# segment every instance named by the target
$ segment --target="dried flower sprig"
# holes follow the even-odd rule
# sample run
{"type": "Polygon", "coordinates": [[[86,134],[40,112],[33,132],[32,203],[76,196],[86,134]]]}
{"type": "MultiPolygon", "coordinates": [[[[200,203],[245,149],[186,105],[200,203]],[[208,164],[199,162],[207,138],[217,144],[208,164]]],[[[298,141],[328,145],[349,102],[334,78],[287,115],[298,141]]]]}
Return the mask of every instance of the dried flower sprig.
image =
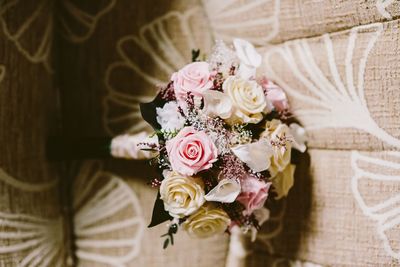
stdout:
{"type": "Polygon", "coordinates": [[[173,235],[177,233],[178,229],[178,225],[175,223],[174,223],[170,225],[167,233],[160,236],[162,237],[166,237],[163,244],[163,249],[165,249],[167,248],[169,244],[174,245],[174,239],[173,235]]]}

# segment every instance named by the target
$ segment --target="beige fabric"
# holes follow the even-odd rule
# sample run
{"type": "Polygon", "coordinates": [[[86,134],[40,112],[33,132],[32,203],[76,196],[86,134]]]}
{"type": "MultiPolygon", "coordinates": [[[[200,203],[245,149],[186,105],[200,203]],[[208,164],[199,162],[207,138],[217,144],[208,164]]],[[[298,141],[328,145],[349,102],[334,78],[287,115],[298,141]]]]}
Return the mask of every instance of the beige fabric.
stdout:
{"type": "MultiPolygon", "coordinates": [[[[382,150],[399,150],[399,88],[398,61],[395,54],[398,49],[398,20],[381,23],[385,18],[392,19],[398,16],[398,2],[386,1],[383,13],[381,1],[366,1],[359,4],[354,1],[334,2],[281,1],[270,2],[270,7],[277,3],[281,4],[280,12],[273,23],[258,24],[253,33],[257,36],[256,42],[267,35],[267,31],[279,24],[279,32],[269,40],[273,43],[296,39],[276,46],[263,46],[266,74],[287,90],[296,116],[308,128],[310,135],[309,147],[321,150],[311,150],[311,173],[305,169],[296,171],[297,182],[290,196],[282,219],[272,220],[264,227],[257,246],[248,246],[256,255],[248,257],[248,265],[260,267],[260,262],[266,262],[265,266],[310,266],[314,264],[334,266],[356,266],[397,265],[400,256],[397,242],[399,234],[398,207],[398,159],[394,157],[394,163],[382,160],[388,152],[382,150]],[[357,166],[360,152],[342,151],[338,149],[377,151],[375,156],[366,161],[381,167],[370,172],[357,166]],[[372,198],[377,202],[364,204],[364,198],[372,198]],[[381,169],[393,168],[390,177],[381,169]],[[365,183],[360,188],[356,186],[359,182],[365,183]],[[282,229],[273,231],[283,224],[282,229]],[[303,179],[310,177],[312,181],[303,179]],[[272,257],[267,254],[277,254],[272,257]],[[307,39],[295,38],[312,37],[307,39]]],[[[266,10],[260,7],[252,16],[266,10]]],[[[240,28],[234,32],[239,35],[244,32],[240,28]]],[[[215,34],[221,34],[217,29],[215,34]]]]}
{"type": "MultiPolygon", "coordinates": [[[[29,26],[26,33],[21,35],[19,39],[15,37],[17,31],[23,26],[24,21],[13,19],[25,16],[23,9],[12,10],[2,7],[0,14],[1,29],[0,38],[0,154],[0,266],[16,266],[20,263],[35,262],[54,266],[58,263],[63,264],[68,246],[68,242],[61,242],[64,232],[64,225],[61,212],[61,201],[62,197],[59,192],[60,180],[59,166],[47,162],[45,158],[45,147],[46,137],[58,133],[58,115],[59,107],[57,102],[58,92],[54,90],[48,63],[51,59],[47,51],[37,52],[41,37],[46,28],[42,28],[43,24],[48,23],[47,18],[40,17],[36,19],[37,24],[29,26]]],[[[26,4],[26,10],[35,5],[26,4]]],[[[45,44],[42,49],[47,50],[45,44]]]]}
{"type": "Polygon", "coordinates": [[[309,156],[303,156],[298,163],[295,185],[287,199],[270,206],[272,215],[268,223],[264,225],[256,243],[245,242],[247,259],[235,263],[251,266],[398,266],[400,257],[399,187],[400,113],[399,30],[400,2],[393,0],[343,1],[267,0],[217,0],[131,1],[107,0],[89,4],[72,0],[60,0],[56,7],[49,0],[29,1],[3,1],[0,5],[0,148],[0,266],[54,265],[68,266],[74,255],[79,266],[225,266],[228,250],[228,236],[216,237],[209,240],[191,240],[183,233],[177,236],[175,246],[162,251],[162,239],[158,237],[166,231],[165,225],[147,229],[155,193],[147,184],[152,172],[146,164],[116,161],[91,161],[57,165],[46,162],[44,152],[46,136],[54,134],[73,136],[104,136],[149,129],[139,116],[138,103],[150,100],[155,95],[157,85],[166,81],[171,73],[190,61],[190,49],[197,48],[208,53],[215,37],[229,41],[234,37],[246,38],[257,45],[264,56],[263,70],[287,91],[296,116],[309,131],[309,156]],[[71,180],[73,190],[69,193],[67,183],[71,180]]]}
{"type": "Polygon", "coordinates": [[[399,42],[394,41],[399,37],[399,21],[392,22],[373,24],[353,28],[349,30],[307,39],[291,41],[268,50],[265,54],[265,63],[266,71],[270,77],[286,86],[294,112],[297,116],[309,129],[310,140],[309,147],[324,148],[357,149],[392,149],[400,146],[400,142],[395,140],[400,136],[399,119],[400,109],[399,70],[399,54],[394,52],[399,49],[399,42]]]}
{"type": "MultiPolygon", "coordinates": [[[[138,103],[152,100],[157,89],[156,85],[169,79],[171,73],[191,60],[191,47],[199,47],[203,51],[208,51],[212,43],[205,14],[198,1],[174,1],[162,3],[156,1],[140,2],[128,4],[117,2],[110,13],[99,21],[98,27],[91,38],[78,47],[71,47],[69,41],[61,38],[59,60],[64,71],[60,81],[64,93],[61,98],[66,102],[63,108],[67,134],[76,134],[93,136],[114,135],[126,132],[134,133],[149,128],[142,120],[138,111],[138,103]]],[[[102,177],[91,190],[86,200],[81,202],[80,206],[88,206],[92,195],[106,187],[109,180],[121,182],[124,202],[131,203],[127,207],[117,208],[118,211],[94,222],[89,228],[102,227],[117,223],[116,229],[102,233],[94,233],[90,230],[88,235],[77,236],[76,243],[84,246],[76,248],[78,266],[114,266],[118,263],[124,266],[224,266],[228,248],[228,235],[205,240],[190,239],[183,231],[175,237],[175,245],[162,250],[164,239],[159,237],[168,231],[166,224],[147,229],[157,192],[147,184],[155,175],[149,166],[144,162],[137,164],[130,162],[113,161],[111,162],[86,162],[81,166],[74,179],[79,185],[73,197],[78,200],[82,194],[78,188],[86,188],[97,172],[102,177]],[[93,244],[85,244],[89,240],[100,240],[107,246],[101,249],[93,244]],[[136,200],[125,195],[123,187],[128,185],[136,200]],[[125,227],[119,224],[133,218],[140,221],[125,227]],[[126,239],[132,239],[136,241],[120,247],[116,245],[126,239]],[[106,262],[100,256],[107,256],[106,262]]],[[[82,229],[86,232],[83,219],[90,210],[86,208],[78,208],[79,217],[75,216],[75,232],[82,229]]],[[[100,208],[102,205],[92,210],[91,214],[100,214],[108,209],[115,210],[112,206],[100,208]]],[[[114,190],[107,191],[107,195],[113,195],[114,190]]],[[[100,202],[109,203],[107,197],[100,202]]]]}
{"type": "Polygon", "coordinates": [[[173,265],[184,266],[209,266],[215,263],[223,265],[227,248],[226,238],[214,238],[206,240],[193,240],[183,233],[175,237],[175,245],[163,251],[162,246],[164,239],[159,237],[167,232],[168,228],[165,224],[150,229],[146,227],[150,223],[152,210],[157,191],[146,184],[150,173],[154,174],[145,162],[132,163],[128,161],[124,164],[116,162],[106,163],[97,161],[93,162],[88,161],[83,163],[76,176],[74,187],[74,231],[76,235],[75,243],[78,266],[116,266],[120,265],[127,266],[169,266],[173,265]],[[203,257],[203,253],[207,251],[211,246],[214,252],[207,257],[203,257]]]}
{"type": "Polygon", "coordinates": [[[400,15],[400,4],[394,0],[366,0],[344,1],[338,0],[330,1],[318,0],[320,1],[298,0],[260,0],[256,1],[236,0],[221,1],[203,0],[204,7],[210,21],[212,31],[217,38],[221,38],[228,41],[235,36],[239,36],[247,39],[260,46],[264,46],[270,43],[279,43],[290,40],[321,35],[325,33],[335,32],[366,24],[383,21],[389,19],[397,19],[400,15]]]}
{"type": "MultiPolygon", "coordinates": [[[[357,155],[368,156],[384,160],[393,160],[398,163],[400,158],[391,156],[386,152],[360,152],[325,150],[317,150],[311,149],[309,152],[311,160],[311,165],[308,176],[301,176],[296,173],[296,183],[287,200],[285,216],[283,220],[284,226],[280,236],[274,242],[275,248],[279,255],[285,255],[289,258],[306,259],[310,262],[318,263],[324,266],[397,266],[398,261],[389,256],[383,245],[387,241],[393,250],[398,252],[399,246],[399,225],[391,227],[380,236],[376,231],[387,224],[385,220],[381,221],[377,218],[373,218],[364,214],[355,198],[355,194],[359,192],[363,200],[370,206],[381,204],[398,193],[400,188],[398,182],[382,181],[363,175],[359,170],[375,173],[380,177],[384,175],[399,175],[399,170],[369,163],[362,159],[357,155]],[[359,185],[353,188],[352,183],[359,185]],[[355,165],[351,166],[354,159],[355,165]],[[362,175],[357,180],[358,174],[362,175]]],[[[262,242],[257,242],[257,254],[265,255],[266,249],[262,242]]],[[[384,210],[380,210],[372,214],[382,214],[384,210]]],[[[395,206],[389,206],[388,210],[395,210],[395,206]]],[[[258,266],[259,259],[251,266],[258,266]]]]}

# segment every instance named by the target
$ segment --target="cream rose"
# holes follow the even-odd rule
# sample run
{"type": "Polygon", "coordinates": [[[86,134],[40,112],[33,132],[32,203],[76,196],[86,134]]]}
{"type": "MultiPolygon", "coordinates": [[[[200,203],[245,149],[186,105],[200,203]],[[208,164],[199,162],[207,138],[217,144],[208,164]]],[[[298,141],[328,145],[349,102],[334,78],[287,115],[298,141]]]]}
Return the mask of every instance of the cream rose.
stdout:
{"type": "Polygon", "coordinates": [[[195,213],[190,216],[182,225],[183,229],[188,232],[190,236],[198,238],[205,238],[213,236],[217,234],[221,234],[226,231],[231,222],[229,217],[226,212],[219,208],[216,208],[209,204],[203,206],[195,213]]]}
{"type": "Polygon", "coordinates": [[[262,88],[256,81],[252,80],[245,80],[241,78],[233,76],[229,76],[223,83],[223,88],[224,92],[228,95],[232,103],[234,108],[233,112],[233,116],[227,122],[234,123],[256,123],[260,122],[263,118],[262,113],[266,109],[267,105],[266,98],[264,92],[262,88]]]}
{"type": "Polygon", "coordinates": [[[177,218],[181,218],[190,215],[195,212],[203,205],[205,201],[204,197],[205,193],[204,188],[204,184],[201,178],[191,177],[186,177],[179,174],[175,172],[169,172],[164,179],[161,184],[160,189],[160,194],[161,198],[164,202],[164,209],[169,212],[170,216],[177,218]]]}
{"type": "Polygon", "coordinates": [[[273,120],[266,123],[266,129],[261,136],[268,139],[271,142],[273,151],[271,159],[271,164],[268,170],[273,178],[277,173],[282,171],[290,164],[292,143],[291,142],[292,138],[289,127],[285,124],[278,120],[273,120]]]}
{"type": "Polygon", "coordinates": [[[275,199],[279,199],[285,196],[287,196],[289,191],[292,187],[294,183],[294,179],[295,165],[290,164],[281,172],[280,172],[273,178],[271,180],[273,187],[273,188],[277,195],[275,199]]]}

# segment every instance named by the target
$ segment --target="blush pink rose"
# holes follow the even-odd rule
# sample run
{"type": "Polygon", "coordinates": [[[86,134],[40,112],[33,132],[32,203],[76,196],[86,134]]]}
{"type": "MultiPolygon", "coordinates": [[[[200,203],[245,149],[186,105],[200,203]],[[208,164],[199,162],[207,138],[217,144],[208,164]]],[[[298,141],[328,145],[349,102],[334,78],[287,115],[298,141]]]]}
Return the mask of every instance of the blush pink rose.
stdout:
{"type": "Polygon", "coordinates": [[[245,206],[244,215],[250,215],[254,211],[263,207],[266,200],[268,196],[268,192],[271,185],[271,183],[267,183],[263,181],[261,181],[256,178],[251,176],[247,176],[247,177],[241,180],[242,191],[238,197],[237,196],[237,200],[245,206]]]}
{"type": "Polygon", "coordinates": [[[281,111],[287,110],[289,107],[288,100],[286,95],[284,91],[278,86],[271,81],[267,79],[264,78],[261,82],[262,85],[266,92],[266,96],[267,100],[269,100],[275,108],[276,110],[281,111]]]}
{"type": "Polygon", "coordinates": [[[203,170],[211,168],[213,163],[217,161],[217,157],[218,155],[216,146],[205,132],[201,131],[197,131],[192,127],[185,127],[173,138],[166,142],[166,147],[170,163],[173,170],[183,175],[191,176],[203,170]]]}
{"type": "Polygon", "coordinates": [[[179,103],[185,103],[185,101],[189,92],[196,97],[201,97],[206,90],[210,89],[213,85],[212,74],[209,70],[209,64],[206,62],[194,62],[187,65],[172,75],[171,79],[173,82],[175,95],[179,103]]]}

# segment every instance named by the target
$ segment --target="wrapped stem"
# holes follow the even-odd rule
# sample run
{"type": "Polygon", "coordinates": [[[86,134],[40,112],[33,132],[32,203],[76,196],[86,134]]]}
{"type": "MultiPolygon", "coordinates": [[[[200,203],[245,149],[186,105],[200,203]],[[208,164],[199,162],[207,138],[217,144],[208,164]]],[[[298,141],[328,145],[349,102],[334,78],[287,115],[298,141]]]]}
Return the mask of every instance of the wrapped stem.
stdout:
{"type": "Polygon", "coordinates": [[[111,137],[75,137],[71,138],[61,137],[53,137],[48,140],[47,147],[47,157],[51,160],[67,160],[90,159],[119,158],[139,160],[152,158],[157,150],[158,146],[157,138],[150,138],[146,132],[141,132],[134,135],[124,134],[126,135],[119,135],[113,138],[111,137]]]}

